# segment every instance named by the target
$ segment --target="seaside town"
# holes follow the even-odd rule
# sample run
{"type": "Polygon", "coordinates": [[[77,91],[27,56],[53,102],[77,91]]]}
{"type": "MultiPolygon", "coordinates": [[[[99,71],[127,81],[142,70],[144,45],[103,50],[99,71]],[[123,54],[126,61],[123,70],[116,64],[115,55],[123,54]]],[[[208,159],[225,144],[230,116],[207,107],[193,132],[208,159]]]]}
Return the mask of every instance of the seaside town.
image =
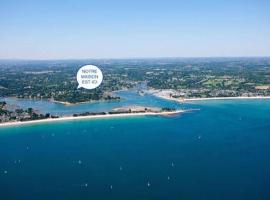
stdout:
{"type": "Polygon", "coordinates": [[[49,99],[53,101],[63,102],[72,104],[90,101],[105,100],[119,100],[119,97],[112,95],[113,91],[130,89],[136,86],[139,82],[143,82],[147,84],[148,89],[165,90],[170,89],[174,91],[172,95],[187,98],[222,97],[253,96],[270,96],[270,58],[232,58],[198,59],[148,59],[104,60],[70,61],[19,61],[15,62],[7,61],[1,61],[0,66],[0,97],[11,97],[34,99],[49,99]],[[81,65],[92,63],[100,67],[104,75],[104,79],[100,87],[93,90],[77,89],[76,73],[81,65]]]}
{"type": "MultiPolygon", "coordinates": [[[[69,105],[90,102],[123,101],[120,97],[116,95],[115,91],[128,90],[136,90],[140,95],[151,94],[167,99],[179,100],[217,98],[248,97],[270,97],[270,58],[228,58],[224,59],[220,58],[202,59],[196,59],[139,59],[70,61],[1,61],[0,66],[0,98],[10,98],[44,100],[69,105]],[[92,63],[100,67],[104,75],[104,79],[100,87],[92,90],[88,90],[81,88],[77,90],[78,84],[75,76],[79,67],[88,63],[92,63]]],[[[25,110],[21,108],[9,109],[13,107],[2,100],[0,110],[0,122],[33,120],[59,117],[47,113],[43,113],[30,107],[25,110]]],[[[103,114],[103,112],[91,112],[86,110],[80,113],[72,113],[76,116],[103,114]]],[[[130,107],[127,111],[123,109],[117,112],[130,112],[130,107]]],[[[109,114],[116,113],[112,109],[109,114]]]]}

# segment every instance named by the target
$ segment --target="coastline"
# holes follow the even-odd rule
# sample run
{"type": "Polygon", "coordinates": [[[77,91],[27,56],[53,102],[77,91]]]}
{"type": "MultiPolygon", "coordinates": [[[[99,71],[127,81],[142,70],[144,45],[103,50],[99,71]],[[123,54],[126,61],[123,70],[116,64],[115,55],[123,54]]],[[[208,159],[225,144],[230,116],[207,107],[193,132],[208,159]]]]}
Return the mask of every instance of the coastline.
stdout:
{"type": "Polygon", "coordinates": [[[72,103],[63,101],[59,101],[49,98],[19,98],[15,96],[10,96],[6,97],[0,97],[0,99],[11,98],[19,100],[30,100],[45,101],[59,104],[67,106],[71,106],[84,104],[91,103],[105,102],[112,101],[119,101],[122,99],[115,99],[107,100],[103,99],[99,100],[91,100],[82,102],[72,103]]]}
{"type": "Polygon", "coordinates": [[[201,98],[196,98],[184,99],[184,101],[197,101],[212,100],[237,100],[235,99],[239,100],[252,99],[270,99],[270,96],[254,96],[248,97],[241,96],[237,97],[217,97],[201,98]]]}
{"type": "Polygon", "coordinates": [[[111,114],[99,115],[79,116],[76,117],[72,116],[68,116],[56,118],[52,118],[36,120],[26,121],[20,121],[8,122],[0,123],[0,127],[17,126],[29,124],[36,124],[50,122],[69,121],[79,120],[88,119],[99,119],[108,118],[127,117],[146,116],[169,116],[186,112],[189,112],[185,110],[175,110],[177,111],[159,112],[149,112],[135,113],[131,113],[111,114]]]}
{"type": "Polygon", "coordinates": [[[54,103],[56,103],[61,104],[67,106],[80,105],[90,103],[106,102],[107,101],[120,101],[120,99],[115,99],[107,100],[103,99],[99,100],[91,100],[83,102],[72,103],[68,102],[59,101],[50,99],[47,100],[54,103]]]}
{"type": "Polygon", "coordinates": [[[185,102],[200,101],[218,100],[240,100],[257,99],[270,99],[270,96],[246,96],[228,97],[216,97],[198,98],[175,98],[168,96],[170,95],[165,95],[159,92],[152,92],[153,95],[160,98],[172,101],[181,102],[181,103],[185,102]]]}

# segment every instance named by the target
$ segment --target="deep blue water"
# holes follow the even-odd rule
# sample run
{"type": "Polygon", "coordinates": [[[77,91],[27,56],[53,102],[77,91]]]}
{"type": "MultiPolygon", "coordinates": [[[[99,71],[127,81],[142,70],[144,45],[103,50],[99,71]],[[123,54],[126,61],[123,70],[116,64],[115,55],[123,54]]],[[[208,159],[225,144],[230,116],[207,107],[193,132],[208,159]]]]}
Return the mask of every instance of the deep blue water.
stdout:
{"type": "Polygon", "coordinates": [[[196,200],[201,199],[235,199],[239,200],[270,199],[270,100],[234,100],[228,101],[196,102],[186,107],[200,108],[200,110],[174,117],[140,117],[90,120],[62,122],[6,128],[0,128],[0,199],[25,199],[29,200],[50,199],[146,199],[192,199],[196,200]]]}

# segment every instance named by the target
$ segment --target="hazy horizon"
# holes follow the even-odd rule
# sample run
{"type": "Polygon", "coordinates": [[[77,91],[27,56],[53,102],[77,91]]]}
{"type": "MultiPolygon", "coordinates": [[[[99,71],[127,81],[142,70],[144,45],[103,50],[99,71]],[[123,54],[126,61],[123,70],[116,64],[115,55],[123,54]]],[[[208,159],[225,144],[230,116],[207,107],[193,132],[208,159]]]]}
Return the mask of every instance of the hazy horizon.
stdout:
{"type": "Polygon", "coordinates": [[[90,58],[39,58],[0,58],[0,61],[63,61],[61,60],[65,61],[65,60],[69,61],[75,60],[73,61],[79,60],[77,61],[90,60],[145,60],[143,59],[148,60],[154,59],[152,60],[159,59],[180,59],[178,60],[185,59],[250,59],[255,58],[253,59],[259,58],[257,59],[264,58],[269,58],[270,60],[270,56],[222,56],[192,56],[188,57],[110,57],[90,58]]]}

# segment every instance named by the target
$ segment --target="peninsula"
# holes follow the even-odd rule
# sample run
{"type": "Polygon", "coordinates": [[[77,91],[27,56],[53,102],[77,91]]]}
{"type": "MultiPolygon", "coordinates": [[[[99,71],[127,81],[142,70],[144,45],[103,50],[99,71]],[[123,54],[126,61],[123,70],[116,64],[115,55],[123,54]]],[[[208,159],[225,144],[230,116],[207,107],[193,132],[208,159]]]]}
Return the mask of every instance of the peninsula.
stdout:
{"type": "Polygon", "coordinates": [[[50,118],[34,120],[24,121],[12,121],[8,122],[0,123],[0,127],[15,126],[19,125],[34,124],[40,123],[53,122],[66,121],[75,120],[94,119],[106,119],[104,118],[127,117],[146,116],[168,116],[180,114],[185,112],[189,112],[186,110],[176,110],[166,111],[162,110],[164,111],[155,112],[151,111],[147,112],[140,112],[120,113],[102,113],[89,115],[71,116],[67,116],[55,118],[50,118]]]}

